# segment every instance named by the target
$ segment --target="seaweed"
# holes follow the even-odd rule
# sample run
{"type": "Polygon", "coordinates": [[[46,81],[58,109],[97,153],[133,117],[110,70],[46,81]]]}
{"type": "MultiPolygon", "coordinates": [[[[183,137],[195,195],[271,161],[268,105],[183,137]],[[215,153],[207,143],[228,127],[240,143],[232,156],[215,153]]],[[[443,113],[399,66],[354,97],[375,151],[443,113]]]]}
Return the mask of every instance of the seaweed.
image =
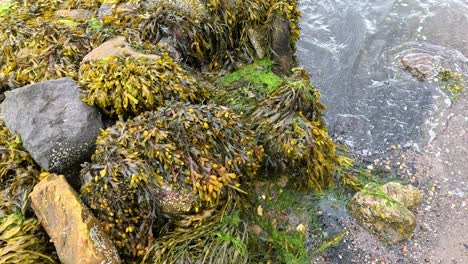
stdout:
{"type": "Polygon", "coordinates": [[[97,148],[90,164],[86,165],[82,172],[85,183],[81,191],[82,197],[103,223],[117,247],[121,249],[124,255],[142,256],[156,234],[160,234],[168,223],[182,217],[185,228],[199,224],[206,218],[212,215],[218,206],[222,206],[230,195],[242,195],[241,183],[255,176],[263,155],[263,148],[257,145],[253,137],[253,133],[239,123],[239,118],[231,109],[213,105],[196,105],[177,103],[170,107],[161,108],[155,112],[147,112],[133,119],[121,122],[102,132],[97,141],[97,148]],[[159,202],[173,200],[168,203],[159,202]]]}
{"type": "Polygon", "coordinates": [[[11,134],[2,121],[0,121],[0,217],[6,216],[15,212],[19,209],[22,213],[26,212],[28,200],[28,195],[38,181],[39,175],[39,169],[31,157],[22,147],[21,140],[18,136],[11,134]]]}
{"type": "Polygon", "coordinates": [[[334,144],[327,134],[327,129],[321,113],[325,108],[319,101],[320,93],[310,82],[309,74],[303,69],[297,68],[293,70],[293,75],[285,80],[283,84],[268,98],[258,106],[248,119],[260,143],[264,145],[266,154],[265,169],[279,173],[288,173],[297,178],[297,185],[301,188],[314,188],[318,190],[331,184],[337,158],[334,144]]]}
{"type": "Polygon", "coordinates": [[[79,82],[81,86],[82,101],[90,105],[96,105],[107,114],[111,116],[125,116],[123,117],[135,116],[146,111],[154,110],[158,107],[165,105],[166,101],[202,102],[206,96],[203,88],[198,86],[195,78],[193,77],[172,59],[166,52],[158,56],[148,57],[118,56],[106,58],[100,60],[85,62],[80,68],[80,77],[79,82]]]}
{"type": "Polygon", "coordinates": [[[25,218],[19,210],[17,212],[0,218],[0,263],[19,263],[23,264],[58,263],[56,256],[50,254],[50,245],[47,237],[42,230],[39,221],[34,218],[25,218]]]}

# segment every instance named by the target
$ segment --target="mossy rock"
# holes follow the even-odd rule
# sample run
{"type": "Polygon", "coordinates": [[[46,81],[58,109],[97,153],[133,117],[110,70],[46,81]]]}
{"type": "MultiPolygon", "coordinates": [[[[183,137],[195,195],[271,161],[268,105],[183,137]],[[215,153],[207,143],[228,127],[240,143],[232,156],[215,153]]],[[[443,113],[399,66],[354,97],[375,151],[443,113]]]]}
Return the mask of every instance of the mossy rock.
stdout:
{"type": "Polygon", "coordinates": [[[82,88],[82,100],[89,105],[98,107],[110,116],[125,116],[123,117],[135,116],[146,111],[156,110],[157,107],[164,106],[167,101],[200,102],[204,100],[206,96],[203,88],[198,86],[196,79],[193,77],[172,59],[167,53],[163,53],[156,60],[152,57],[116,56],[93,61],[85,62],[80,68],[80,78],[79,82],[82,88]]]}
{"type": "Polygon", "coordinates": [[[418,190],[411,186],[406,186],[396,183],[391,182],[382,186],[375,184],[367,184],[360,192],[356,193],[348,204],[347,208],[354,217],[387,244],[391,245],[407,239],[411,237],[416,226],[416,217],[407,207],[413,208],[421,202],[421,194],[418,190]]]}
{"type": "Polygon", "coordinates": [[[256,106],[266,99],[266,98],[280,86],[283,81],[281,77],[272,72],[272,61],[268,59],[255,61],[254,63],[246,65],[228,74],[222,78],[217,86],[210,89],[211,96],[209,97],[216,103],[228,106],[237,111],[247,116],[252,113],[256,106]]]}
{"type": "Polygon", "coordinates": [[[91,163],[84,167],[82,174],[85,184],[81,192],[84,199],[97,216],[102,221],[114,242],[124,255],[142,256],[147,248],[169,220],[179,222],[186,229],[202,223],[206,215],[225,203],[228,197],[239,195],[241,183],[255,176],[263,155],[263,148],[257,145],[252,132],[243,127],[239,122],[239,117],[230,109],[213,105],[195,105],[179,103],[167,108],[161,108],[155,112],[147,112],[126,122],[120,122],[103,132],[97,140],[97,148],[91,163]],[[166,201],[169,195],[176,200],[171,206],[160,202],[161,195],[166,201]],[[178,204],[177,199],[190,204],[188,208],[173,205],[178,204]],[[166,210],[174,207],[177,210],[166,210]]]}

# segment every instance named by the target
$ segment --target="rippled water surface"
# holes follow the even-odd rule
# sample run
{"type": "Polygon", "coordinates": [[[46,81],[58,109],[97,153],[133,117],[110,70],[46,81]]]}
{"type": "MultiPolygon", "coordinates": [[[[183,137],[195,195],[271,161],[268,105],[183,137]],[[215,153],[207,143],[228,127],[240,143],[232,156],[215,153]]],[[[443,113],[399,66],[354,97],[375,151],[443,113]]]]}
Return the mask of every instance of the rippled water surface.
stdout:
{"type": "Polygon", "coordinates": [[[445,68],[468,75],[468,0],[319,0],[301,0],[300,5],[303,13],[302,28],[302,37],[298,45],[298,57],[302,65],[307,68],[312,75],[315,83],[322,91],[322,101],[328,108],[326,115],[330,128],[330,132],[356,150],[364,154],[370,154],[386,150],[392,145],[417,148],[435,136],[431,130],[437,118],[450,104],[448,97],[442,92],[436,78],[439,70],[445,68]],[[406,56],[410,58],[427,58],[422,62],[428,71],[428,80],[421,82],[404,69],[401,60],[406,56]]]}

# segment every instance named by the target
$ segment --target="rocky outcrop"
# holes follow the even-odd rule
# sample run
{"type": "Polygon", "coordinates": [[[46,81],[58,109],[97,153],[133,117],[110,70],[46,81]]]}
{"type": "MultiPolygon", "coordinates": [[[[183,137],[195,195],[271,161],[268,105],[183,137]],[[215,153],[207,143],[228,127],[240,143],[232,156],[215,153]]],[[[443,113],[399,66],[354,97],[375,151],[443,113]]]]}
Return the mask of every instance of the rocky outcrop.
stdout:
{"type": "Polygon", "coordinates": [[[55,245],[60,261],[65,264],[89,264],[104,263],[109,264],[120,263],[120,259],[114,246],[102,230],[99,223],[89,211],[89,210],[82,205],[77,194],[67,182],[63,176],[58,176],[54,174],[50,174],[49,176],[36,185],[30,196],[32,208],[46,231],[55,245]]]}
{"type": "Polygon", "coordinates": [[[69,171],[73,167],[77,166],[90,157],[94,148],[96,138],[103,126],[100,114],[98,110],[83,103],[80,99],[77,84],[69,79],[64,78],[30,85],[8,92],[1,108],[3,119],[8,129],[13,133],[21,136],[23,146],[40,166],[46,170],[60,173],[69,171]]]}
{"type": "Polygon", "coordinates": [[[383,241],[388,244],[395,244],[411,237],[416,225],[416,216],[407,208],[418,206],[421,202],[422,195],[417,189],[412,186],[404,186],[398,183],[391,182],[381,186],[370,184],[364,187],[362,191],[356,193],[348,205],[349,212],[360,222],[375,234],[383,241]]]}

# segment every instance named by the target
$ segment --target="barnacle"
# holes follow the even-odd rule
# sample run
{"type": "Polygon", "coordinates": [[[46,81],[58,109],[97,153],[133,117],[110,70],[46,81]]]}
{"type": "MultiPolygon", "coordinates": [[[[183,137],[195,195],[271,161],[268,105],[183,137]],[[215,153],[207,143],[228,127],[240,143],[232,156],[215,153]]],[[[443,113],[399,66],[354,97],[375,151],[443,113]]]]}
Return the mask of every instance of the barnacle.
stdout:
{"type": "Polygon", "coordinates": [[[21,212],[19,211],[0,218],[0,263],[22,263],[26,264],[47,263],[57,263],[57,258],[49,254],[51,245],[48,242],[48,238],[42,230],[39,221],[34,218],[29,218],[25,219],[21,212]]]}
{"type": "Polygon", "coordinates": [[[13,213],[19,209],[23,214],[26,210],[28,195],[32,190],[34,186],[38,181],[39,171],[32,158],[22,147],[20,138],[10,133],[1,120],[0,123],[0,218],[13,213]]]}
{"type": "Polygon", "coordinates": [[[253,177],[256,173],[263,155],[263,148],[257,145],[252,133],[241,125],[236,114],[227,108],[213,105],[196,105],[177,103],[170,107],[162,108],[155,112],[147,112],[135,118],[123,122],[119,121],[116,125],[102,132],[97,141],[97,148],[91,163],[84,167],[82,173],[85,184],[81,192],[84,199],[104,224],[112,239],[125,255],[142,255],[153,240],[155,234],[159,234],[167,219],[185,219],[185,228],[199,224],[215,209],[226,201],[228,193],[239,193],[241,181],[253,177]],[[179,193],[194,196],[188,199],[182,199],[182,202],[191,201],[192,205],[183,210],[177,209],[175,213],[166,211],[158,198],[165,187],[174,190],[182,189],[191,191],[179,193]]]}
{"type": "Polygon", "coordinates": [[[167,53],[163,53],[157,58],[149,57],[117,56],[84,63],[80,68],[81,74],[79,81],[82,87],[82,100],[86,103],[97,106],[110,115],[127,116],[134,116],[146,111],[154,110],[158,107],[164,105],[166,101],[202,102],[205,98],[205,93],[203,89],[197,85],[196,79],[175,62],[167,53]]]}
{"type": "Polygon", "coordinates": [[[292,76],[286,79],[283,84],[255,109],[255,111],[247,118],[255,130],[259,141],[265,146],[266,159],[265,166],[271,171],[286,172],[298,177],[297,182],[300,187],[313,188],[320,190],[331,183],[336,159],[335,146],[326,133],[327,129],[321,113],[325,108],[319,101],[319,92],[310,82],[308,73],[303,69],[295,68],[292,76]]]}

